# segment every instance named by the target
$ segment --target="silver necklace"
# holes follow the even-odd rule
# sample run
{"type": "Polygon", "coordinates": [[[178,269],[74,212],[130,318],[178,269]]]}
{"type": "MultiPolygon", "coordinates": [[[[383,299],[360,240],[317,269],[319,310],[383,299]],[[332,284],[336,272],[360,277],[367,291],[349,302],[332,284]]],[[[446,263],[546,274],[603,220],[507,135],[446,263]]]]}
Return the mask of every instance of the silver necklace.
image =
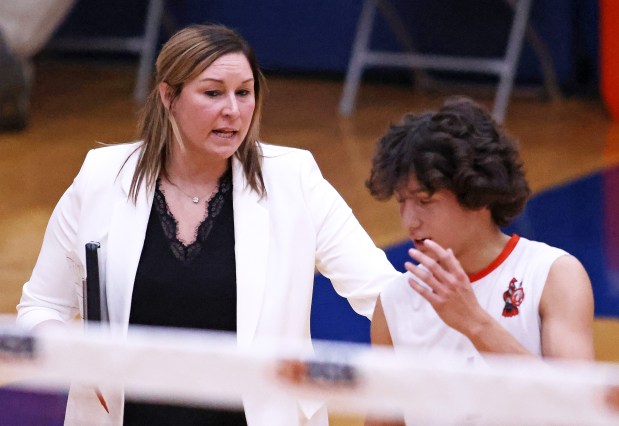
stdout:
{"type": "MultiPolygon", "coordinates": [[[[204,197],[200,197],[197,195],[193,195],[193,196],[187,193],[181,188],[167,177],[165,177],[166,180],[183,194],[189,198],[190,198],[194,205],[199,203],[201,199],[204,199],[204,197]]],[[[209,197],[214,193],[218,186],[214,186],[216,187],[210,192],[209,197]]]]}

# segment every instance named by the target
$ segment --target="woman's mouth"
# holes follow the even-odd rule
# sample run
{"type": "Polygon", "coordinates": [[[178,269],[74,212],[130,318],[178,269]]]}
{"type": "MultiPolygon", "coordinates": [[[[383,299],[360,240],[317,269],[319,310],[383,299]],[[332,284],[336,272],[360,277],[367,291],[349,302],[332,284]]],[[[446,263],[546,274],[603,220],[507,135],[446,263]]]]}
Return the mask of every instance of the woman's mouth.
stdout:
{"type": "Polygon", "coordinates": [[[229,139],[233,137],[237,134],[237,130],[225,129],[217,129],[212,132],[217,136],[222,138],[229,139]]]}

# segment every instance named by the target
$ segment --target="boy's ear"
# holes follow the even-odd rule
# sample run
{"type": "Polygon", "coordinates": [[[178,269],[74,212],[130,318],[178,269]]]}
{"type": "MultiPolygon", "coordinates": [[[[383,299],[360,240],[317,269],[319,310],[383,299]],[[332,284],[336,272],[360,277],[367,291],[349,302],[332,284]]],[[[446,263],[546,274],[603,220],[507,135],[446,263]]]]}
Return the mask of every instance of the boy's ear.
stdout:
{"type": "Polygon", "coordinates": [[[169,111],[172,98],[172,90],[170,86],[165,82],[160,82],[158,88],[160,97],[163,104],[166,109],[169,111]]]}

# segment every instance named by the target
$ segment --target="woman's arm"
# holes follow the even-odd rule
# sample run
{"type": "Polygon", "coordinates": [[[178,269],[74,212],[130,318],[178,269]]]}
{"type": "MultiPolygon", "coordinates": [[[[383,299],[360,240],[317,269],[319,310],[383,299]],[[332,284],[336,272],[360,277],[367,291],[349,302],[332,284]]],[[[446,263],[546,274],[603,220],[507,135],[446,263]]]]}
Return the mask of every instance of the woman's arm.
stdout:
{"type": "Polygon", "coordinates": [[[315,161],[309,152],[305,152],[301,162],[301,182],[306,201],[316,234],[316,265],[318,270],[331,281],[337,293],[346,298],[357,313],[371,318],[378,295],[385,284],[401,275],[391,264],[382,250],[377,247],[355,217],[353,213],[342,197],[323,177],[315,161]]]}
{"type": "Polygon", "coordinates": [[[48,321],[67,322],[75,318],[79,311],[78,293],[81,289],[84,276],[84,270],[79,254],[74,253],[81,207],[81,191],[91,190],[88,174],[90,168],[89,164],[94,160],[93,151],[89,152],[80,171],[71,185],[65,192],[57,203],[48,223],[38,258],[29,281],[24,284],[20,302],[17,307],[17,324],[30,330],[42,322],[48,321]]]}
{"type": "Polygon", "coordinates": [[[24,284],[20,301],[17,307],[17,324],[29,329],[33,328],[38,324],[48,320],[66,322],[72,319],[78,313],[78,304],[75,287],[82,282],[77,272],[79,265],[76,261],[77,255],[72,256],[68,255],[72,250],[72,243],[76,234],[75,199],[73,185],[64,194],[57,205],[49,221],[38,258],[29,281],[24,284]],[[70,269],[74,264],[74,271],[70,269]]]}

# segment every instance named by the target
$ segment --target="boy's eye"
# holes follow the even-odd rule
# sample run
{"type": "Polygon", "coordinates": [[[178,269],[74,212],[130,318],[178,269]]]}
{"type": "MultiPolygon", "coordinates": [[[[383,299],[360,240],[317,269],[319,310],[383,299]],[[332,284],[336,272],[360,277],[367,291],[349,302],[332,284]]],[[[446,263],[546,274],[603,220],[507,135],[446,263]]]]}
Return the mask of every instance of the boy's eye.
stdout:
{"type": "Polygon", "coordinates": [[[425,195],[421,195],[417,198],[417,202],[421,205],[425,205],[430,203],[433,201],[433,197],[432,196],[428,194],[423,194],[425,195]]]}

